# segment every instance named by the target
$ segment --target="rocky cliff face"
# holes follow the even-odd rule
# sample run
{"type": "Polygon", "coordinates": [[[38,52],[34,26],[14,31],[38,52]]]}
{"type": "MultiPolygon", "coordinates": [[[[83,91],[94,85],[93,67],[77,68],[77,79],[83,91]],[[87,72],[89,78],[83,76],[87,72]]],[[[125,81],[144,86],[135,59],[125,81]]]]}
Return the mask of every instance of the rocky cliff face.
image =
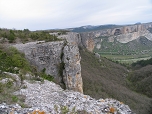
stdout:
{"type": "Polygon", "coordinates": [[[67,89],[76,91],[83,92],[83,87],[81,75],[81,67],[80,62],[81,58],[79,52],[78,46],[80,46],[86,48],[90,51],[93,52],[95,45],[99,50],[101,47],[100,41],[101,42],[103,41],[96,38],[101,37],[108,37],[109,42],[114,42],[112,41],[116,40],[122,43],[126,43],[135,39],[136,39],[141,36],[144,36],[150,40],[152,40],[152,33],[151,33],[146,29],[151,28],[152,28],[152,23],[147,23],[149,24],[144,24],[125,26],[117,28],[103,30],[90,32],[78,33],[70,32],[65,35],[61,35],[57,37],[63,39],[63,41],[51,42],[33,42],[25,44],[16,44],[15,47],[21,51],[25,53],[26,57],[31,63],[32,64],[37,67],[39,71],[43,70],[44,68],[46,69],[46,73],[52,75],[58,83],[61,83],[63,80],[67,89]],[[59,73],[61,69],[62,71],[63,72],[59,73]]]}
{"type": "Polygon", "coordinates": [[[58,41],[60,42],[46,42],[48,43],[40,42],[32,42],[25,44],[18,44],[14,45],[17,49],[25,53],[26,58],[30,61],[31,64],[37,67],[39,71],[41,71],[45,68],[46,69],[46,73],[51,75],[55,77],[56,81],[57,79],[59,83],[60,81],[59,77],[60,78],[58,73],[59,71],[59,66],[61,62],[61,58],[60,58],[62,51],[63,45],[64,47],[64,42],[62,41],[58,41]]]}
{"type": "Polygon", "coordinates": [[[45,72],[50,75],[54,76],[55,79],[57,83],[60,83],[64,81],[64,83],[67,89],[81,92],[82,94],[83,92],[81,73],[81,67],[80,62],[81,58],[79,52],[78,46],[76,42],[76,38],[75,40],[71,40],[73,35],[68,35],[68,39],[67,42],[63,41],[51,42],[42,42],[44,41],[38,42],[32,42],[25,44],[18,44],[14,45],[16,48],[22,52],[24,52],[26,57],[30,62],[33,65],[37,67],[39,71],[43,71],[41,70],[45,69],[47,70],[45,72]]]}
{"type": "Polygon", "coordinates": [[[81,38],[78,33],[70,32],[65,35],[58,36],[59,38],[64,39],[66,40],[66,44],[64,48],[63,49],[63,55],[64,53],[63,58],[64,68],[65,68],[63,73],[64,79],[63,79],[67,88],[67,89],[81,92],[82,94],[83,92],[83,86],[81,74],[81,68],[80,61],[81,59],[79,51],[78,45],[81,44],[81,39],[79,38],[81,38]]]}
{"type": "Polygon", "coordinates": [[[135,39],[136,39],[141,36],[145,36],[146,37],[150,40],[152,40],[152,33],[151,33],[146,29],[151,28],[152,28],[152,23],[146,23],[146,24],[130,25],[117,28],[108,29],[95,31],[89,32],[80,33],[81,38],[81,42],[85,48],[86,47],[89,51],[93,51],[94,47],[96,46],[98,48],[100,47],[99,42],[103,42],[101,41],[99,41],[95,38],[102,37],[110,37],[108,38],[109,42],[113,42],[114,40],[115,39],[120,42],[122,43],[126,43],[135,39]]]}
{"type": "Polygon", "coordinates": [[[81,67],[80,63],[81,57],[80,58],[79,50],[77,45],[71,45],[69,44],[65,46],[63,51],[64,53],[63,60],[65,64],[64,67],[65,67],[63,75],[64,75],[64,80],[66,81],[64,81],[66,85],[66,88],[70,90],[78,91],[82,93],[83,93],[82,77],[81,76],[81,67]]]}
{"type": "Polygon", "coordinates": [[[115,36],[111,36],[108,38],[109,42],[113,42],[114,40],[115,39],[121,43],[127,43],[140,37],[141,36],[145,36],[147,39],[152,40],[152,34],[147,30],[143,30],[145,31],[141,31],[130,33],[122,34],[115,36]]]}

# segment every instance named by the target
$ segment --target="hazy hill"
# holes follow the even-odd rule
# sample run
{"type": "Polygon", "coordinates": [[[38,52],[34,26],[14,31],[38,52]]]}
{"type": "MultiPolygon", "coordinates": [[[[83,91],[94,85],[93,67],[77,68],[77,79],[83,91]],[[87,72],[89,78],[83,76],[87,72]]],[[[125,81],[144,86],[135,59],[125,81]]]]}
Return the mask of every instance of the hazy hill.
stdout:
{"type": "Polygon", "coordinates": [[[70,28],[67,30],[70,30],[72,32],[86,32],[95,31],[99,30],[110,29],[118,27],[122,27],[120,25],[116,25],[110,24],[109,25],[105,25],[91,26],[92,25],[78,27],[74,28],[70,28]]]}

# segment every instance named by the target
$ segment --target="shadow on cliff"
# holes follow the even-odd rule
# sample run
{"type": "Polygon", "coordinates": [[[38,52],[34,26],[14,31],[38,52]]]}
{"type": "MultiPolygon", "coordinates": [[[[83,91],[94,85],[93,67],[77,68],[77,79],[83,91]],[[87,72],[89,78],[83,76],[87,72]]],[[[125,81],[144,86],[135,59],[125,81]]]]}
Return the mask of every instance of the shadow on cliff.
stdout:
{"type": "Polygon", "coordinates": [[[127,87],[127,82],[126,78],[129,72],[125,67],[118,64],[112,62],[102,57],[100,62],[93,54],[85,50],[80,50],[81,58],[82,75],[83,83],[84,94],[87,94],[97,99],[102,98],[113,98],[123,102],[126,104],[128,104],[132,110],[138,114],[147,114],[151,113],[151,109],[150,108],[152,105],[151,100],[152,102],[152,99],[140,94],[133,91],[127,87]]]}

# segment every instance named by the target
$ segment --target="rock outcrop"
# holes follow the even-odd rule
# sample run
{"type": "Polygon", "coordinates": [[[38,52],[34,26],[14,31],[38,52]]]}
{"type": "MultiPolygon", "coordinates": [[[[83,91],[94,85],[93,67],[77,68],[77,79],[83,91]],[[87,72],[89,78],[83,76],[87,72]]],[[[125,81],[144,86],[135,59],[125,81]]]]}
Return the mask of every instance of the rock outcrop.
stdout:
{"type": "Polygon", "coordinates": [[[79,50],[77,45],[71,45],[69,44],[65,46],[63,51],[64,53],[63,59],[64,63],[64,68],[65,66],[64,73],[64,80],[67,80],[65,81],[66,87],[67,89],[81,92],[82,94],[83,92],[83,87],[81,73],[81,67],[80,62],[81,58],[78,50],[79,50]]]}
{"type": "Polygon", "coordinates": [[[24,53],[26,58],[28,59],[31,64],[37,67],[39,71],[43,71],[41,70],[46,69],[45,71],[46,73],[51,75],[54,76],[54,77],[57,82],[61,82],[59,81],[61,80],[58,72],[59,72],[59,66],[61,62],[61,56],[60,58],[62,51],[63,46],[64,48],[64,41],[59,41],[55,42],[32,42],[24,44],[18,44],[14,45],[17,49],[24,53]]]}
{"type": "Polygon", "coordinates": [[[64,71],[63,73],[64,79],[63,79],[65,83],[67,89],[81,92],[82,94],[83,92],[83,86],[81,74],[81,68],[80,61],[81,59],[78,46],[81,44],[81,38],[78,33],[70,32],[69,31],[66,35],[62,35],[57,37],[65,40],[66,40],[66,44],[63,49],[63,55],[64,71]]]}
{"type": "Polygon", "coordinates": [[[35,114],[37,112],[44,112],[41,114],[65,114],[63,113],[70,114],[75,114],[76,112],[79,114],[85,113],[86,114],[105,114],[110,113],[129,114],[133,114],[133,113],[128,106],[128,105],[123,104],[123,103],[113,99],[102,99],[96,100],[87,95],[83,95],[82,93],[66,90],[65,91],[57,85],[55,83],[44,80],[44,83],[40,82],[32,83],[27,82],[29,81],[24,81],[24,85],[25,84],[27,88],[22,89],[16,92],[15,91],[15,95],[22,95],[26,96],[25,103],[31,108],[21,108],[21,106],[17,104],[13,105],[8,105],[4,103],[2,104],[0,104],[0,111],[4,113],[16,114],[31,113],[35,114]]]}
{"type": "Polygon", "coordinates": [[[67,89],[77,91],[83,93],[82,81],[81,74],[81,67],[80,62],[81,58],[79,53],[78,44],[77,34],[72,33],[68,33],[70,34],[66,36],[66,41],[47,42],[42,42],[44,41],[38,42],[32,42],[24,44],[17,44],[13,46],[15,47],[22,52],[25,53],[25,57],[29,60],[32,65],[36,66],[39,71],[42,71],[43,69],[47,69],[45,70],[46,74],[48,74],[54,76],[55,79],[58,84],[64,83],[67,89]]]}

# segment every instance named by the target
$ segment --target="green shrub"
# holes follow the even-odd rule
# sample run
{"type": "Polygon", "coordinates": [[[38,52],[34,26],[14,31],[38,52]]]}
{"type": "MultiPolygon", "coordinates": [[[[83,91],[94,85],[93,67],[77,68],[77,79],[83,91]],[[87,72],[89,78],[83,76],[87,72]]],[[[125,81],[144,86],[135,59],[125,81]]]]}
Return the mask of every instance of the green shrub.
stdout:
{"type": "Polygon", "coordinates": [[[51,81],[55,80],[54,79],[54,77],[50,75],[44,74],[46,73],[41,73],[41,77],[44,79],[51,81]]]}
{"type": "Polygon", "coordinates": [[[45,67],[41,72],[40,75],[42,78],[47,80],[52,81],[54,80],[54,77],[50,75],[48,75],[45,73],[46,69],[45,67]]]}
{"type": "Polygon", "coordinates": [[[62,106],[61,109],[62,114],[67,114],[69,112],[69,108],[66,106],[62,106]]]}
{"type": "Polygon", "coordinates": [[[13,83],[12,81],[8,81],[6,84],[7,88],[8,88],[12,87],[13,83]]]}
{"type": "Polygon", "coordinates": [[[4,84],[0,83],[0,93],[4,92],[3,91],[3,85],[4,84]]]}
{"type": "Polygon", "coordinates": [[[27,71],[28,71],[32,70],[30,68],[30,66],[27,60],[25,59],[24,54],[23,54],[19,52],[18,51],[18,50],[12,47],[11,47],[7,49],[4,49],[6,48],[0,49],[0,70],[3,71],[14,73],[15,73],[19,72],[13,68],[18,67],[19,69],[23,69],[27,71]]]}
{"type": "Polygon", "coordinates": [[[12,100],[13,102],[17,102],[18,101],[18,97],[16,96],[12,96],[12,100]]]}

